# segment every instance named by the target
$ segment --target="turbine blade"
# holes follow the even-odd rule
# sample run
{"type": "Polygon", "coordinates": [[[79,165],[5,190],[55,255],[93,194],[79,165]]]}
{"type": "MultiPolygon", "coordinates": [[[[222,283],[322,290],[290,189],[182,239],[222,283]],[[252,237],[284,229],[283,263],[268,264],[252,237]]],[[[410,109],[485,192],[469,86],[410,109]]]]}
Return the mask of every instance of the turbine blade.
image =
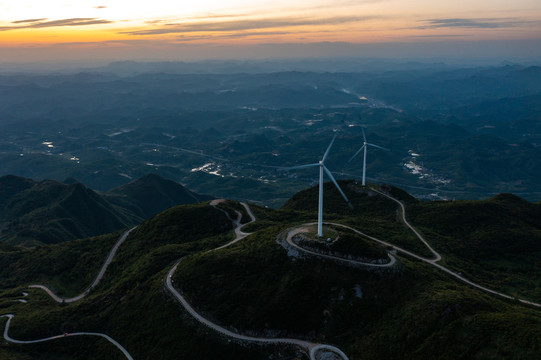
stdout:
{"type": "Polygon", "coordinates": [[[361,127],[363,138],[363,142],[366,143],[366,138],[364,128],[365,127],[361,127]]]}
{"type": "Polygon", "coordinates": [[[366,145],[378,148],[386,151],[390,151],[390,149],[379,146],[374,144],[368,143],[366,145]]]}
{"type": "Polygon", "coordinates": [[[312,163],[314,164],[309,164],[297,166],[287,167],[278,167],[277,169],[280,171],[286,171],[290,170],[303,169],[318,166],[321,164],[317,163],[312,163]]]}
{"type": "Polygon", "coordinates": [[[350,208],[353,209],[353,205],[352,205],[347,197],[338,184],[335,179],[331,172],[324,166],[323,167],[323,168],[340,193],[350,208]]]}
{"type": "Polygon", "coordinates": [[[324,163],[334,142],[337,135],[337,133],[335,133],[332,140],[324,154],[323,158],[322,158],[321,162],[324,163]]]}
{"type": "Polygon", "coordinates": [[[348,161],[349,162],[350,162],[362,151],[365,146],[364,144],[348,161]]]}

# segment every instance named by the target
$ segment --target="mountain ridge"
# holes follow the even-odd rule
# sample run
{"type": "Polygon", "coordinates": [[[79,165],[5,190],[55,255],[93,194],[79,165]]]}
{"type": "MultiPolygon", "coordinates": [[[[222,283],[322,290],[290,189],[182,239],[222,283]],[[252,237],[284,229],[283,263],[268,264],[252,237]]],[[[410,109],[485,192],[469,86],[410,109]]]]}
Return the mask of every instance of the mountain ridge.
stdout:
{"type": "Polygon", "coordinates": [[[179,184],[156,175],[147,175],[129,184],[106,193],[97,193],[73,179],[63,183],[51,180],[36,181],[26,178],[9,175],[0,178],[0,230],[0,241],[15,244],[35,245],[42,243],[48,244],[109,233],[138,223],[147,218],[172,206],[209,200],[209,196],[201,196],[190,191],[179,184]]]}
{"type": "MultiPolygon", "coordinates": [[[[452,277],[430,264],[406,255],[395,254],[398,263],[390,269],[366,269],[312,256],[301,256],[280,246],[281,234],[288,229],[306,225],[316,217],[315,207],[303,203],[318,192],[316,186],[294,196],[296,200],[278,210],[251,205],[256,221],[247,225],[242,231],[253,232],[240,241],[224,248],[232,240],[231,211],[241,208],[233,202],[212,205],[205,203],[176,206],[148,219],[132,232],[118,252],[101,284],[80,302],[56,307],[47,302],[35,302],[38,290],[30,289],[29,304],[8,303],[20,293],[12,272],[5,271],[0,274],[11,286],[0,290],[0,304],[17,315],[10,333],[15,338],[41,338],[43,333],[87,329],[106,333],[116,339],[136,358],[260,359],[272,356],[305,359],[304,355],[291,349],[242,347],[202,328],[164,294],[164,277],[179,258],[184,258],[171,280],[195,308],[213,322],[239,333],[270,337],[284,336],[334,344],[354,360],[370,357],[376,359],[442,359],[490,355],[491,359],[505,359],[512,355],[534,359],[541,351],[535,339],[541,328],[541,315],[539,311],[482,291],[452,277]],[[148,339],[141,344],[141,333],[148,339]]],[[[422,209],[436,220],[440,211],[432,212],[434,207],[447,206],[449,211],[461,212],[464,201],[423,202],[411,198],[400,189],[384,186],[371,190],[349,181],[341,182],[343,189],[357,210],[351,214],[337,192],[325,191],[324,204],[331,206],[324,216],[325,220],[348,225],[395,244],[401,241],[417,253],[415,246],[408,245],[409,231],[396,216],[397,204],[378,192],[395,194],[406,203],[410,220],[444,258],[445,265],[482,285],[502,291],[539,302],[541,295],[536,289],[535,262],[507,258],[508,262],[522,267],[520,272],[509,271],[514,288],[494,282],[494,276],[461,265],[445,246],[460,240],[461,235],[429,227],[417,218],[422,209]]],[[[540,207],[507,193],[481,201],[472,201],[467,216],[473,219],[481,218],[488,204],[498,210],[489,217],[528,218],[531,211],[540,207]]],[[[13,253],[0,253],[0,265],[8,256],[21,277],[36,268],[30,266],[35,256],[17,258],[13,253]]],[[[88,240],[51,245],[49,252],[61,259],[66,249],[91,244],[88,240]]],[[[109,359],[106,348],[95,347],[88,357],[109,359]]],[[[493,223],[476,219],[478,232],[489,233],[493,223]]],[[[100,264],[85,261],[87,269],[77,269],[81,273],[95,273],[100,264]]],[[[76,354],[79,347],[64,342],[61,351],[67,354],[76,354]]],[[[33,348],[51,354],[58,353],[58,345],[33,348]]],[[[88,245],[88,255],[107,252],[103,247],[88,245]]],[[[499,269],[500,259],[491,264],[486,261],[499,277],[507,271],[499,269]]],[[[48,277],[67,272],[65,267],[49,271],[48,277]]],[[[99,240],[101,244],[117,241],[110,236],[99,240]]],[[[535,224],[526,222],[523,229],[530,232],[535,224]]],[[[345,231],[327,224],[327,231],[345,231]]],[[[29,347],[21,347],[17,351],[24,355],[29,347]]],[[[385,247],[375,245],[382,251],[390,251],[385,247]]],[[[37,247],[28,252],[45,251],[37,247]]],[[[485,244],[485,252],[490,251],[490,244],[485,244]]],[[[40,263],[40,267],[47,269],[49,264],[40,263]]]]}

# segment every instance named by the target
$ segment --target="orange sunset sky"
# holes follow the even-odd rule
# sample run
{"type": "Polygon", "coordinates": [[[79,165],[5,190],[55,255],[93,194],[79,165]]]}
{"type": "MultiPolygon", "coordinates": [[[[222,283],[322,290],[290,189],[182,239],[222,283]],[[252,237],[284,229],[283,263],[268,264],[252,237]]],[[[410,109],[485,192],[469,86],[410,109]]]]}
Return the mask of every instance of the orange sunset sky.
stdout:
{"type": "Polygon", "coordinates": [[[218,1],[208,0],[186,1],[155,0],[144,2],[117,0],[94,1],[90,0],[66,1],[62,0],[18,1],[9,0],[0,2],[0,62],[10,62],[97,59],[167,59],[188,60],[202,58],[317,56],[332,56],[343,49],[346,56],[399,55],[402,50],[405,56],[433,56],[449,54],[486,51],[521,57],[541,58],[541,1],[537,0],[457,0],[451,1],[429,0],[292,0],[256,1],[238,0],[218,1]]]}

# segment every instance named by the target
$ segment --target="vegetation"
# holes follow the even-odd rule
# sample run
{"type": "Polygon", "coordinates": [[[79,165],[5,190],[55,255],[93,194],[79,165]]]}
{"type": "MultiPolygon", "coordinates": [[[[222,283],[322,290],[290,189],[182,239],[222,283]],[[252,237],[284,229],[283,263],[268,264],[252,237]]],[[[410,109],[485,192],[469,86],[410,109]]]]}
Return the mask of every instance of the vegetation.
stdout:
{"type": "Polygon", "coordinates": [[[148,174],[134,181],[120,187],[113,189],[105,194],[105,198],[112,203],[121,207],[129,210],[143,219],[148,218],[168,208],[178,205],[187,204],[209,200],[211,197],[195,194],[174,181],[165,179],[155,174],[148,174]]]}
{"type": "Polygon", "coordinates": [[[285,250],[276,245],[275,237],[280,228],[270,229],[251,236],[232,248],[193,256],[184,260],[177,271],[175,282],[198,308],[210,318],[244,332],[298,337],[337,344],[353,359],[368,358],[456,358],[462,356],[483,357],[487,353],[496,358],[505,358],[512,353],[518,357],[534,358],[541,350],[535,339],[541,327],[541,316],[538,310],[531,310],[515,304],[505,302],[456,282],[426,265],[402,259],[404,266],[399,272],[358,270],[315,259],[293,259],[287,257],[285,250]],[[521,321],[527,318],[527,325],[523,329],[521,321]],[[459,348],[454,342],[457,337],[461,340],[459,348]],[[498,343],[503,337],[505,345],[498,343]]]}
{"type": "MultiPolygon", "coordinates": [[[[398,220],[397,210],[398,206],[395,202],[368,189],[362,189],[361,185],[352,181],[338,181],[354,208],[353,210],[347,207],[342,197],[332,183],[324,183],[324,210],[323,221],[340,222],[360,230],[366,234],[391,243],[425,256],[430,257],[431,253],[417,237],[398,220]]],[[[318,187],[313,187],[296,193],[280,210],[292,211],[290,210],[302,211],[312,216],[306,218],[315,221],[317,216],[318,187]]],[[[409,196],[405,196],[403,192],[393,187],[385,186],[381,190],[397,193],[410,202],[416,202],[409,196]]]]}
{"type": "MultiPolygon", "coordinates": [[[[189,358],[212,359],[216,358],[231,359],[257,359],[263,356],[264,348],[244,348],[236,344],[229,344],[197,324],[182,311],[180,306],[163,293],[163,279],[167,270],[175,260],[184,255],[218,246],[229,240],[231,224],[222,212],[205,204],[173,208],[141,224],[123,244],[101,283],[89,296],[79,302],[62,305],[55,304],[41,290],[16,287],[6,288],[0,292],[3,306],[2,313],[15,313],[10,334],[13,338],[30,339],[76,331],[93,331],[107,333],[125,346],[135,358],[189,358]],[[28,304],[11,301],[21,297],[21,291],[29,291],[28,304]]],[[[43,358],[67,357],[81,359],[85,358],[118,359],[120,355],[108,344],[95,339],[80,338],[60,343],[47,343],[28,346],[0,345],[0,359],[15,353],[23,359],[43,352],[43,358]],[[87,353],[81,354],[80,350],[92,347],[87,353]]],[[[33,262],[29,257],[26,261],[20,260],[20,273],[27,277],[31,277],[33,262]]],[[[83,247],[88,240],[81,240],[52,246],[59,249],[79,245],[83,247]]],[[[67,269],[55,268],[49,271],[59,277],[67,269]]],[[[92,271],[88,263],[88,271],[92,271]]]]}
{"type": "MultiPolygon", "coordinates": [[[[428,69],[412,64],[386,64],[376,71],[349,65],[346,73],[311,71],[303,65],[303,71],[282,71],[283,64],[272,66],[272,73],[249,74],[244,64],[229,74],[230,64],[215,67],[218,73],[193,74],[177,73],[184,65],[155,64],[150,73],[146,65],[134,64],[131,72],[119,69],[125,65],[113,67],[126,77],[111,74],[109,66],[103,73],[40,75],[25,74],[0,76],[0,175],[14,174],[39,180],[75,178],[94,190],[107,191],[120,187],[151,172],[183,184],[197,192],[223,198],[247,200],[278,208],[295,193],[317,181],[317,173],[310,169],[288,173],[276,171],[276,167],[312,163],[320,158],[329,141],[333,130],[343,128],[328,159],[329,168],[339,177],[362,177],[362,159],[347,163],[354,150],[360,148],[364,126],[368,141],[390,148],[391,152],[371,150],[367,164],[368,175],[379,182],[398,185],[426,198],[480,199],[497,192],[522,193],[528,200],[539,201],[538,180],[541,175],[540,136],[540,98],[541,68],[537,66],[508,65],[485,68],[450,68],[443,64],[428,69]],[[55,100],[64,98],[70,96],[69,102],[55,100]]],[[[121,195],[114,197],[142,215],[141,202],[125,204],[121,195]]],[[[269,67],[257,65],[257,72],[269,67]]]]}
{"type": "Polygon", "coordinates": [[[413,223],[425,233],[444,257],[446,264],[473,280],[478,281],[492,288],[518,296],[528,297],[535,301],[541,301],[541,282],[531,274],[540,272],[541,254],[541,207],[539,203],[533,204],[511,194],[502,194],[482,201],[453,201],[420,203],[410,206],[408,214],[413,223]]]}
{"type": "MultiPolygon", "coordinates": [[[[15,313],[10,333],[14,338],[31,339],[75,331],[94,331],[107,333],[126,347],[135,358],[259,359],[299,357],[295,349],[247,346],[227,342],[215,333],[201,326],[163,291],[163,279],[176,260],[182,259],[172,282],[202,314],[224,326],[246,334],[266,336],[287,336],[338,345],[352,359],[371,358],[378,359],[537,358],[541,352],[538,335],[541,331],[541,314],[539,310],[493,296],[458,281],[428,264],[406,257],[399,257],[399,264],[391,269],[354,268],[314,257],[294,257],[276,241],[279,233],[296,225],[314,221],[316,212],[312,204],[303,204],[317,192],[313,188],[299,194],[280,211],[251,205],[258,220],[242,230],[255,232],[236,244],[218,251],[209,251],[232,240],[231,222],[223,211],[205,203],[177,206],[154,216],[137,227],[120,248],[99,286],[80,302],[59,305],[40,290],[21,287],[38,280],[68,294],[76,293],[89,283],[119,233],[30,249],[7,248],[0,251],[1,272],[0,313],[15,313]],[[29,291],[28,303],[17,302],[23,291],[29,291]]],[[[504,258],[513,266],[523,266],[524,272],[509,272],[506,279],[518,292],[529,295],[527,287],[536,283],[534,258],[529,259],[525,253],[535,245],[520,236],[509,245],[504,238],[488,236],[504,229],[502,222],[509,224],[509,238],[521,233],[537,234],[538,206],[509,195],[501,195],[484,201],[456,202],[429,202],[407,201],[408,217],[444,257],[445,264],[473,279],[491,285],[491,279],[476,267],[461,269],[461,265],[494,266],[509,253],[517,256],[504,258]]],[[[348,210],[339,194],[326,184],[325,201],[329,209],[324,219],[349,224],[389,242],[400,241],[414,252],[419,240],[396,218],[397,203],[349,182],[341,182],[354,205],[354,211],[348,210]]],[[[55,342],[28,346],[0,345],[0,357],[27,359],[40,352],[42,358],[118,358],[116,351],[100,340],[77,338],[62,342],[61,351],[55,342]],[[79,349],[89,349],[83,356],[79,349]]],[[[350,254],[379,257],[384,254],[382,248],[344,229],[333,227],[338,240],[331,244],[331,250],[350,254]]],[[[225,211],[242,210],[238,203],[225,202],[225,211]]],[[[501,276],[507,269],[487,266],[501,276]]]]}
{"type": "Polygon", "coordinates": [[[0,240],[15,245],[28,245],[51,244],[108,233],[136,224],[146,218],[175,205],[198,202],[208,198],[191,192],[179,184],[155,175],[148,175],[102,196],[73,179],[67,179],[67,184],[54,181],[43,181],[39,182],[15,176],[5,176],[0,178],[0,240]]]}
{"type": "Polygon", "coordinates": [[[82,292],[87,286],[91,284],[108,253],[118,239],[122,232],[116,232],[107,235],[57,244],[38,246],[26,249],[19,249],[6,252],[0,250],[0,274],[1,282],[0,289],[8,289],[24,284],[41,284],[46,285],[62,296],[73,296],[82,292]]]}

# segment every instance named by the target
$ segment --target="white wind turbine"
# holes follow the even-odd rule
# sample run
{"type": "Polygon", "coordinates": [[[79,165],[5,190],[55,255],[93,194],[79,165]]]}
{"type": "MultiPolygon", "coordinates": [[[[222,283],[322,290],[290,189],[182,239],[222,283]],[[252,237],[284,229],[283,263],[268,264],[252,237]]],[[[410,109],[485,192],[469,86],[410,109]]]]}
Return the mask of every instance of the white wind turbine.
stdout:
{"type": "Polygon", "coordinates": [[[374,144],[368,143],[367,143],[365,134],[364,129],[365,128],[361,127],[363,138],[363,144],[361,148],[350,158],[348,162],[350,162],[364,149],[363,163],[362,182],[362,186],[366,186],[366,166],[367,150],[368,146],[370,146],[381,149],[387,151],[391,151],[388,149],[374,144]]]}
{"type": "Polygon", "coordinates": [[[318,214],[318,237],[322,237],[322,229],[323,207],[323,177],[324,171],[334,184],[344,199],[351,209],[353,209],[352,205],[345,194],[341,189],[332,174],[325,165],[325,161],[334,142],[336,137],[336,133],[324,154],[322,159],[318,163],[289,167],[280,168],[280,170],[291,170],[308,168],[313,167],[319,167],[319,191],[318,214]]]}

